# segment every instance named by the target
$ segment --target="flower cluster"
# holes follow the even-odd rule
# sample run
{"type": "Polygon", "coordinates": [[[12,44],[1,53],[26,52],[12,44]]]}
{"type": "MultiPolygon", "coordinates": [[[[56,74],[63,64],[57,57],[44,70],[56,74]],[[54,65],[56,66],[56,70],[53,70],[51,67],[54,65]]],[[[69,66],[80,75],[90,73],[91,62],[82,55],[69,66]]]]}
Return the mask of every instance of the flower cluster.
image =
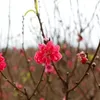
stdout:
{"type": "Polygon", "coordinates": [[[86,53],[83,51],[82,51],[76,55],[78,56],[78,57],[82,64],[86,64],[86,63],[88,60],[86,53]]]}
{"type": "Polygon", "coordinates": [[[39,44],[39,51],[36,52],[34,58],[35,61],[40,64],[44,64],[48,65],[52,62],[56,62],[60,60],[62,57],[62,56],[59,51],[60,49],[59,45],[54,45],[52,41],[50,41],[46,44],[39,44]]]}
{"type": "Polygon", "coordinates": [[[0,71],[4,70],[6,67],[5,59],[2,55],[2,53],[0,53],[0,71]]]}
{"type": "MultiPolygon", "coordinates": [[[[39,44],[39,50],[35,53],[34,60],[39,64],[45,64],[45,66],[46,66],[50,65],[52,62],[56,62],[60,60],[62,57],[61,53],[59,52],[60,48],[60,46],[58,45],[54,45],[52,41],[48,41],[47,44],[39,44]]],[[[52,67],[49,66],[49,68],[47,66],[46,69],[46,70],[49,69],[50,67],[50,69],[49,72],[52,68],[52,67]]],[[[49,71],[47,71],[45,71],[47,72],[49,71]]]]}

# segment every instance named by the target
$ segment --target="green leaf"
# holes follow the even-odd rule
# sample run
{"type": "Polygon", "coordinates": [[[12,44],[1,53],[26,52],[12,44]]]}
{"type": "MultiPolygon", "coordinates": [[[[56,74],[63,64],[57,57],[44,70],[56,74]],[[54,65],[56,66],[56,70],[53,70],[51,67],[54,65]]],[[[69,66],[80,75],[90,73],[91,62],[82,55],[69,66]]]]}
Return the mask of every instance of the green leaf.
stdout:
{"type": "Polygon", "coordinates": [[[31,9],[27,11],[26,11],[24,15],[25,16],[30,12],[32,12],[36,14],[37,13],[33,10],[31,9]]]}
{"type": "Polygon", "coordinates": [[[30,77],[30,73],[28,71],[27,75],[27,79],[31,78],[30,77]]]}
{"type": "Polygon", "coordinates": [[[92,60],[94,55],[92,54],[88,54],[88,59],[91,61],[92,60]]]}
{"type": "Polygon", "coordinates": [[[23,77],[22,80],[24,84],[27,80],[27,77],[23,77]]]}
{"type": "Polygon", "coordinates": [[[18,95],[18,92],[15,90],[13,94],[15,97],[18,95]]]}

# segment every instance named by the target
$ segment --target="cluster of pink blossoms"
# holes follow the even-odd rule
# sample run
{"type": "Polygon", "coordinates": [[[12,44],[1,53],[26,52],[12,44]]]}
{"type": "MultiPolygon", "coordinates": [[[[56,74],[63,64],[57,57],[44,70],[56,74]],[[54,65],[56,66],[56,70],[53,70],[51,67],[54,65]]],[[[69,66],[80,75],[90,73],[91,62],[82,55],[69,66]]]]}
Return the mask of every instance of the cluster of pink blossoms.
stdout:
{"type": "MultiPolygon", "coordinates": [[[[61,53],[59,52],[60,48],[60,46],[58,45],[54,45],[52,41],[48,41],[47,44],[39,44],[39,50],[35,53],[34,60],[39,64],[45,64],[47,66],[49,66],[47,65],[51,65],[52,62],[56,62],[60,60],[62,57],[61,53]]],[[[50,66],[49,67],[49,68],[47,67],[46,68],[51,70],[52,69],[52,65],[51,68],[50,67],[50,66]]]]}
{"type": "Polygon", "coordinates": [[[82,64],[86,64],[86,63],[88,60],[86,53],[83,51],[82,51],[76,55],[78,56],[78,57],[82,64]]]}
{"type": "Polygon", "coordinates": [[[0,71],[4,70],[6,67],[5,59],[2,55],[2,53],[0,53],[0,71]]]}

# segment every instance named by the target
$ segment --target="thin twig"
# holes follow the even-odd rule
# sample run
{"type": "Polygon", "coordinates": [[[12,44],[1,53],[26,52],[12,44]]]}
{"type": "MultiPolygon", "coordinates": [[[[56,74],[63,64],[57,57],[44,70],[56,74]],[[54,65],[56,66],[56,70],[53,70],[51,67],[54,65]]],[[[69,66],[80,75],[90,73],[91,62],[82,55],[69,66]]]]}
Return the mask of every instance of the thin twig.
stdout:
{"type": "Polygon", "coordinates": [[[42,81],[43,76],[45,69],[44,67],[39,81],[37,85],[29,99],[30,100],[31,100],[37,90],[39,86],[42,81]]]}
{"type": "Polygon", "coordinates": [[[52,65],[53,65],[56,72],[59,78],[65,86],[66,83],[59,73],[54,63],[52,61],[52,65]]]}

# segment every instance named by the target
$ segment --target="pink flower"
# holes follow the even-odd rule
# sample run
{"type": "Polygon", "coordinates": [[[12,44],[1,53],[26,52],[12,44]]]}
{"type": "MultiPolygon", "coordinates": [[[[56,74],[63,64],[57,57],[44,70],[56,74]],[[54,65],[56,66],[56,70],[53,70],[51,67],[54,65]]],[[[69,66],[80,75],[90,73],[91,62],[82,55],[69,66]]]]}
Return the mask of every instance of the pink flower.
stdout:
{"type": "Polygon", "coordinates": [[[24,57],[24,50],[23,49],[19,49],[21,50],[19,51],[22,57],[23,55],[24,57]]]}
{"type": "Polygon", "coordinates": [[[84,64],[89,60],[85,57],[83,57],[81,61],[82,63],[83,64],[84,64]]]}
{"type": "Polygon", "coordinates": [[[65,100],[65,96],[64,96],[62,100],[65,100]]]}
{"type": "Polygon", "coordinates": [[[83,51],[82,51],[76,55],[78,56],[78,57],[82,64],[86,64],[86,63],[88,60],[86,53],[83,51]]]}
{"type": "Polygon", "coordinates": [[[51,73],[56,74],[56,71],[55,71],[53,66],[51,65],[46,65],[45,68],[45,72],[50,74],[51,73]]]}
{"type": "Polygon", "coordinates": [[[17,51],[17,48],[15,47],[12,48],[14,49],[12,50],[17,51]]]}
{"type": "Polygon", "coordinates": [[[45,99],[41,97],[40,100],[45,100],[45,99]]]}
{"type": "Polygon", "coordinates": [[[71,52],[68,50],[67,49],[65,53],[69,58],[71,56],[71,52]]]}
{"type": "Polygon", "coordinates": [[[73,62],[70,60],[68,60],[67,63],[68,68],[72,68],[73,66],[73,62]]]}
{"type": "Polygon", "coordinates": [[[6,67],[5,59],[2,55],[2,53],[0,53],[0,71],[4,70],[6,67]]]}
{"type": "Polygon", "coordinates": [[[30,71],[33,72],[35,71],[35,67],[34,66],[30,66],[30,71]]]}
{"type": "Polygon", "coordinates": [[[67,47],[67,45],[65,44],[63,44],[63,49],[66,49],[67,47]]]}
{"type": "Polygon", "coordinates": [[[86,53],[83,51],[81,51],[81,52],[77,54],[78,58],[87,57],[86,53]]]}
{"type": "Polygon", "coordinates": [[[45,36],[44,41],[49,41],[49,39],[50,38],[46,37],[45,36]]]}
{"type": "Polygon", "coordinates": [[[28,60],[28,62],[31,62],[33,60],[32,57],[29,57],[28,60]]]}
{"type": "Polygon", "coordinates": [[[18,67],[16,64],[14,67],[13,65],[13,70],[16,71],[17,71],[18,67]]]}
{"type": "Polygon", "coordinates": [[[60,60],[62,57],[61,53],[59,52],[60,48],[59,45],[54,45],[52,41],[50,41],[46,44],[40,44],[39,47],[39,51],[36,52],[34,58],[35,61],[40,64],[44,64],[48,65],[52,62],[56,62],[60,60]]]}
{"type": "Polygon", "coordinates": [[[81,34],[78,34],[78,38],[77,41],[79,42],[83,40],[83,36],[82,38],[81,34]]]}
{"type": "Polygon", "coordinates": [[[22,89],[23,87],[23,85],[18,83],[16,83],[16,87],[19,89],[22,89]]]}

